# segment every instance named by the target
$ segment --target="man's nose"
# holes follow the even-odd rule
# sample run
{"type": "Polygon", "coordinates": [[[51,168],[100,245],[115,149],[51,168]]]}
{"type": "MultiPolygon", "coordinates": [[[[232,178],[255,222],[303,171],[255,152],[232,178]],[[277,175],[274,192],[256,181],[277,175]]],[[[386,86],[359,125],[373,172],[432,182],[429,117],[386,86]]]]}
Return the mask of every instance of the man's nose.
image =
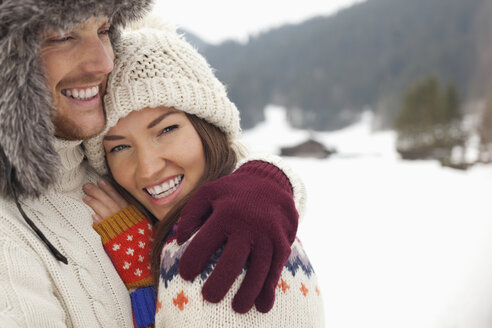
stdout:
{"type": "Polygon", "coordinates": [[[84,59],[82,63],[82,68],[88,73],[100,75],[104,75],[109,74],[113,70],[114,64],[114,55],[113,50],[110,43],[97,38],[97,39],[87,41],[87,46],[85,50],[85,54],[84,59]]]}

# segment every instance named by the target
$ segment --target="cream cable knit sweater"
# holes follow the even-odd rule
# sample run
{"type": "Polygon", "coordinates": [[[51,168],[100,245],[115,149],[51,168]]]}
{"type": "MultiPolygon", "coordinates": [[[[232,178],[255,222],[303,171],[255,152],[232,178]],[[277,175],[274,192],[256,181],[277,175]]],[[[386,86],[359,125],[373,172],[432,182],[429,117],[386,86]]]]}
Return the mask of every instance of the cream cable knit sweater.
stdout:
{"type": "Polygon", "coordinates": [[[45,245],[24,221],[13,202],[0,198],[0,327],[128,327],[133,327],[129,295],[103,248],[100,237],[92,227],[91,210],[82,201],[82,185],[90,180],[94,181],[97,177],[83,162],[83,153],[79,142],[57,140],[55,146],[62,159],[63,171],[56,187],[36,201],[20,201],[27,214],[61,253],[68,258],[69,265],[58,262],[51,254],[45,245]]]}

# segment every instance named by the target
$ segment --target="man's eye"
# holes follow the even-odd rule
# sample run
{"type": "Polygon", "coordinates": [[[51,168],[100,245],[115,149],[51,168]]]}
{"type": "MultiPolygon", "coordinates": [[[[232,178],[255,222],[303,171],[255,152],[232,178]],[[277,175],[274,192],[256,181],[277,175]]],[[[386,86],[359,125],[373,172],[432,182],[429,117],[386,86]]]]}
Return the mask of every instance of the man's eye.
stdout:
{"type": "Polygon", "coordinates": [[[71,36],[61,36],[63,37],[54,38],[49,41],[53,42],[63,42],[73,39],[71,36]]]}
{"type": "Polygon", "coordinates": [[[111,148],[109,152],[111,153],[115,152],[119,152],[129,147],[126,145],[119,145],[117,146],[116,146],[112,148],[111,148]]]}
{"type": "Polygon", "coordinates": [[[109,35],[111,32],[110,28],[105,28],[107,29],[104,29],[100,31],[99,30],[99,34],[105,35],[109,35]]]}
{"type": "Polygon", "coordinates": [[[158,135],[159,136],[164,134],[169,133],[178,128],[178,125],[171,125],[173,126],[164,127],[166,128],[162,129],[158,135]]]}

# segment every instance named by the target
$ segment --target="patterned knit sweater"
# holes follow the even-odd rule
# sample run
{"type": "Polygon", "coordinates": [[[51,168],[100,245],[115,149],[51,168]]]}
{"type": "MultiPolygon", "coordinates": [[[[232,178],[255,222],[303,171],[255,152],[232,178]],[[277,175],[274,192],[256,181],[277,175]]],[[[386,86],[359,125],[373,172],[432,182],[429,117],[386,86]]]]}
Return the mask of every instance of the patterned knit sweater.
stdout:
{"type": "Polygon", "coordinates": [[[182,279],[177,272],[179,260],[191,239],[182,245],[177,244],[175,236],[177,225],[175,225],[164,246],[161,255],[161,265],[156,314],[156,327],[222,328],[229,327],[241,328],[258,327],[312,328],[324,326],[324,319],[322,299],[316,276],[307,256],[303,249],[300,240],[296,239],[293,245],[291,254],[282,272],[276,291],[274,307],[266,314],[258,312],[254,307],[244,315],[232,311],[232,300],[246,274],[246,269],[242,272],[222,301],[216,304],[210,303],[204,300],[201,294],[202,287],[220,257],[221,249],[212,257],[203,273],[190,282],[182,279]]]}
{"type": "MultiPolygon", "coordinates": [[[[142,307],[148,315],[155,313],[155,327],[205,327],[210,328],[233,327],[281,327],[304,328],[323,327],[324,323],[322,300],[316,276],[299,240],[294,241],[291,254],[283,270],[276,291],[276,297],[273,309],[265,315],[252,308],[247,314],[238,314],[232,310],[232,300],[246,274],[245,268],[223,300],[217,304],[210,303],[204,300],[201,294],[202,286],[220,257],[222,250],[217,251],[199,277],[190,282],[182,279],[178,273],[179,260],[191,239],[182,245],[177,244],[175,236],[178,225],[176,224],[168,236],[162,248],[160,278],[156,309],[148,309],[148,305],[142,307]]],[[[147,229],[142,216],[136,209],[131,206],[102,221],[96,228],[105,241],[105,247],[121,275],[134,279],[142,279],[147,276],[145,268],[148,263],[146,247],[151,239],[145,239],[147,229]],[[111,227],[124,225],[125,229],[111,227]],[[111,238],[104,237],[110,231],[111,238]],[[116,229],[121,233],[115,234],[116,229]]],[[[139,302],[150,303],[143,300],[139,302]]]]}
{"type": "Polygon", "coordinates": [[[102,246],[100,237],[92,227],[92,210],[82,202],[82,185],[87,182],[96,180],[97,176],[88,169],[83,162],[83,152],[78,141],[73,142],[57,140],[55,146],[61,157],[63,166],[58,185],[37,200],[21,200],[22,207],[26,213],[60,252],[68,258],[68,266],[55,259],[45,245],[25,222],[13,202],[0,198],[0,327],[94,327],[128,328],[133,327],[131,307],[128,291],[118,275],[102,246]]]}

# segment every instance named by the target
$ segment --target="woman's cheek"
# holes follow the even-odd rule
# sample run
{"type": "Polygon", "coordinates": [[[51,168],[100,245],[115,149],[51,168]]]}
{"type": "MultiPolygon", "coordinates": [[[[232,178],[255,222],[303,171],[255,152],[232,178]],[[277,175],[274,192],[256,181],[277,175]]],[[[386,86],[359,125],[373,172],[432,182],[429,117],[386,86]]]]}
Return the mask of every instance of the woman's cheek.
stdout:
{"type": "Polygon", "coordinates": [[[118,184],[123,185],[125,179],[124,178],[125,172],[127,172],[123,166],[124,166],[124,160],[123,162],[121,158],[114,158],[118,156],[111,156],[111,159],[108,159],[107,163],[113,177],[118,184]]]}

